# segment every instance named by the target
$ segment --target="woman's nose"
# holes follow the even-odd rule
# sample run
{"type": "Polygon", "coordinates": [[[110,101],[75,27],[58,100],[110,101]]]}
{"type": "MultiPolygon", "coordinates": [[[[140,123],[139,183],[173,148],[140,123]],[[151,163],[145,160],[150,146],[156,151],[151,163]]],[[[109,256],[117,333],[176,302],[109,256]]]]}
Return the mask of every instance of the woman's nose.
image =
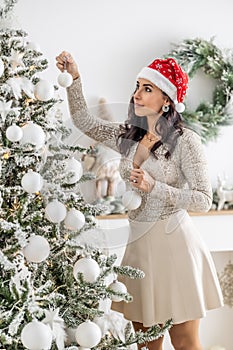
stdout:
{"type": "Polygon", "coordinates": [[[140,96],[140,92],[139,89],[137,89],[134,94],[134,97],[135,99],[139,99],[141,95],[140,96]]]}

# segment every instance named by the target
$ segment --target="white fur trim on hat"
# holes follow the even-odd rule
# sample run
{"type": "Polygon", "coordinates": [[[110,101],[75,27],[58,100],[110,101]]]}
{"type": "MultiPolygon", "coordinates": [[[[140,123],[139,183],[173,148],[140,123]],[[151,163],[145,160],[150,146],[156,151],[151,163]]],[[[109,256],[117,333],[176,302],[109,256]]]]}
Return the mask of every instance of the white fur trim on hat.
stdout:
{"type": "Polygon", "coordinates": [[[175,104],[177,103],[177,90],[176,86],[171,83],[168,79],[155,69],[147,67],[144,67],[137,76],[137,78],[143,78],[148,80],[151,82],[168,95],[175,104]]]}
{"type": "Polygon", "coordinates": [[[175,108],[178,113],[180,113],[184,112],[185,108],[185,105],[181,102],[176,104],[175,103],[175,108]]]}

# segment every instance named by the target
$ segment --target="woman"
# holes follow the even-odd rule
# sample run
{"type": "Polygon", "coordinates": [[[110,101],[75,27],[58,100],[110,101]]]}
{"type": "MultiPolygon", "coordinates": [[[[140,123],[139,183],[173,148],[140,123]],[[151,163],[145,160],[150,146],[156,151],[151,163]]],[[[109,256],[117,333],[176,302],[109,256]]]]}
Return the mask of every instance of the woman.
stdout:
{"type": "MultiPolygon", "coordinates": [[[[141,205],[137,209],[129,211],[129,222],[131,230],[130,241],[126,249],[123,264],[141,268],[145,273],[145,278],[141,280],[122,280],[135,300],[131,303],[113,303],[112,308],[124,313],[125,317],[133,322],[135,329],[145,329],[155,324],[162,324],[168,319],[173,318],[174,324],[170,331],[171,342],[176,350],[201,350],[198,332],[200,319],[206,315],[206,311],[223,305],[221,292],[212,258],[193,225],[187,211],[208,211],[212,202],[212,193],[207,170],[207,164],[199,136],[183,126],[180,113],[184,107],[182,103],[186,94],[188,79],[187,75],[173,58],[155,59],[148,67],[144,67],[138,75],[136,85],[129,108],[129,117],[127,123],[122,126],[97,119],[89,113],[83,96],[78,68],[70,54],[63,51],[57,58],[57,67],[63,72],[65,62],[67,70],[73,77],[73,83],[67,90],[71,115],[76,126],[89,136],[122,153],[120,170],[122,178],[141,195],[141,205]]],[[[148,344],[150,350],[162,350],[163,337],[148,344]]]]}

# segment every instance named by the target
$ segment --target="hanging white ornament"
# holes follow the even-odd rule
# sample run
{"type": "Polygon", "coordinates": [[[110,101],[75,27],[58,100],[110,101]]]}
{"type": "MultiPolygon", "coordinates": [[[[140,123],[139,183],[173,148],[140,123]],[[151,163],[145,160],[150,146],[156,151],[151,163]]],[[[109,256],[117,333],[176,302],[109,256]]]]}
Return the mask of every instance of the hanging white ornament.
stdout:
{"type": "MultiPolygon", "coordinates": [[[[108,288],[115,292],[120,293],[127,293],[127,289],[125,285],[123,283],[116,280],[114,281],[110,284],[108,288]]],[[[123,300],[123,298],[121,296],[113,295],[111,296],[111,300],[115,302],[119,302],[123,300]]]]}
{"type": "Polygon", "coordinates": [[[45,214],[47,219],[52,222],[55,223],[59,223],[63,221],[65,219],[67,211],[65,205],[57,200],[57,199],[54,200],[48,203],[45,209],[45,214]]]}
{"type": "Polygon", "coordinates": [[[23,175],[22,179],[21,180],[21,184],[24,190],[29,193],[34,193],[38,192],[42,189],[43,185],[43,179],[41,175],[40,174],[29,169],[27,173],[23,175]]]}
{"type": "Polygon", "coordinates": [[[49,82],[45,80],[41,80],[35,85],[34,90],[34,94],[37,99],[44,102],[48,101],[53,98],[54,94],[54,85],[49,82]]]}
{"type": "Polygon", "coordinates": [[[63,72],[59,74],[57,79],[58,83],[61,87],[67,88],[68,87],[72,84],[73,80],[73,78],[71,74],[67,72],[66,68],[67,64],[67,58],[65,57],[64,67],[64,71],[63,72]]]}
{"type": "Polygon", "coordinates": [[[73,268],[73,274],[75,278],[76,279],[77,279],[78,273],[82,273],[83,275],[84,280],[87,282],[94,283],[98,277],[100,273],[100,268],[97,262],[93,259],[89,257],[84,257],[86,258],[82,258],[77,261],[76,262],[73,268]]]}
{"type": "Polygon", "coordinates": [[[38,235],[33,235],[29,237],[29,241],[27,245],[23,248],[23,253],[26,259],[31,262],[35,263],[39,263],[45,260],[46,260],[50,253],[50,247],[48,242],[47,239],[42,236],[38,235]]]}
{"type": "Polygon", "coordinates": [[[95,323],[91,321],[88,320],[88,321],[81,323],[77,328],[75,335],[78,344],[83,347],[90,348],[95,347],[100,342],[102,335],[100,327],[95,323]]]}
{"type": "Polygon", "coordinates": [[[35,42],[29,42],[26,47],[26,49],[30,50],[34,50],[40,52],[41,51],[40,48],[39,44],[35,42]]]}
{"type": "Polygon", "coordinates": [[[65,162],[65,173],[67,176],[67,178],[66,183],[71,184],[73,184],[80,180],[83,174],[83,168],[81,162],[72,157],[72,158],[67,159],[65,162]]]}
{"type": "Polygon", "coordinates": [[[52,342],[52,333],[50,327],[41,322],[34,320],[33,321],[24,326],[24,327],[21,334],[21,340],[24,347],[30,350],[48,350],[51,348],[52,342]]]}
{"type": "Polygon", "coordinates": [[[122,203],[126,209],[127,208],[129,210],[134,210],[140,207],[142,198],[141,197],[136,191],[130,190],[128,191],[126,191],[122,197],[122,203]]]}
{"type": "Polygon", "coordinates": [[[0,77],[3,75],[4,71],[4,63],[0,57],[0,77]]]}
{"type": "Polygon", "coordinates": [[[33,121],[29,121],[27,124],[22,127],[23,135],[23,136],[20,142],[22,144],[28,144],[28,143],[33,145],[38,149],[44,146],[45,142],[46,136],[41,126],[32,122],[33,121]]]}
{"type": "Polygon", "coordinates": [[[7,128],[6,132],[6,136],[8,140],[12,142],[16,142],[21,140],[23,136],[23,132],[21,127],[20,127],[15,124],[13,124],[7,128]]]}
{"type": "Polygon", "coordinates": [[[61,87],[67,88],[68,87],[72,84],[73,80],[73,78],[71,74],[66,71],[63,72],[59,74],[57,79],[58,83],[61,87]]]}
{"type": "Polygon", "coordinates": [[[84,226],[85,222],[85,218],[84,214],[80,211],[74,208],[71,208],[67,213],[66,217],[64,222],[67,229],[72,230],[79,230],[84,226]]]}

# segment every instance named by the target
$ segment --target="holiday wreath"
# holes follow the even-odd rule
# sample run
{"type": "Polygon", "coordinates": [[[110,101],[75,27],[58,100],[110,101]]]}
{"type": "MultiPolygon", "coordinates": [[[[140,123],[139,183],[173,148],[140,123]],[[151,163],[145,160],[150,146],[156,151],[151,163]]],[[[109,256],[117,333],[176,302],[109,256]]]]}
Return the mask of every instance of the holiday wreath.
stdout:
{"type": "Polygon", "coordinates": [[[233,51],[228,49],[224,52],[215,45],[213,43],[213,38],[209,41],[197,38],[195,39],[186,39],[180,44],[174,44],[174,49],[165,57],[174,57],[187,73],[190,79],[196,74],[199,69],[202,69],[207,76],[211,77],[217,81],[217,85],[213,93],[213,97],[211,102],[202,101],[196,109],[195,111],[186,110],[182,115],[187,125],[188,125],[197,131],[205,142],[215,138],[219,135],[219,130],[221,126],[231,125],[233,122],[233,51]]]}

